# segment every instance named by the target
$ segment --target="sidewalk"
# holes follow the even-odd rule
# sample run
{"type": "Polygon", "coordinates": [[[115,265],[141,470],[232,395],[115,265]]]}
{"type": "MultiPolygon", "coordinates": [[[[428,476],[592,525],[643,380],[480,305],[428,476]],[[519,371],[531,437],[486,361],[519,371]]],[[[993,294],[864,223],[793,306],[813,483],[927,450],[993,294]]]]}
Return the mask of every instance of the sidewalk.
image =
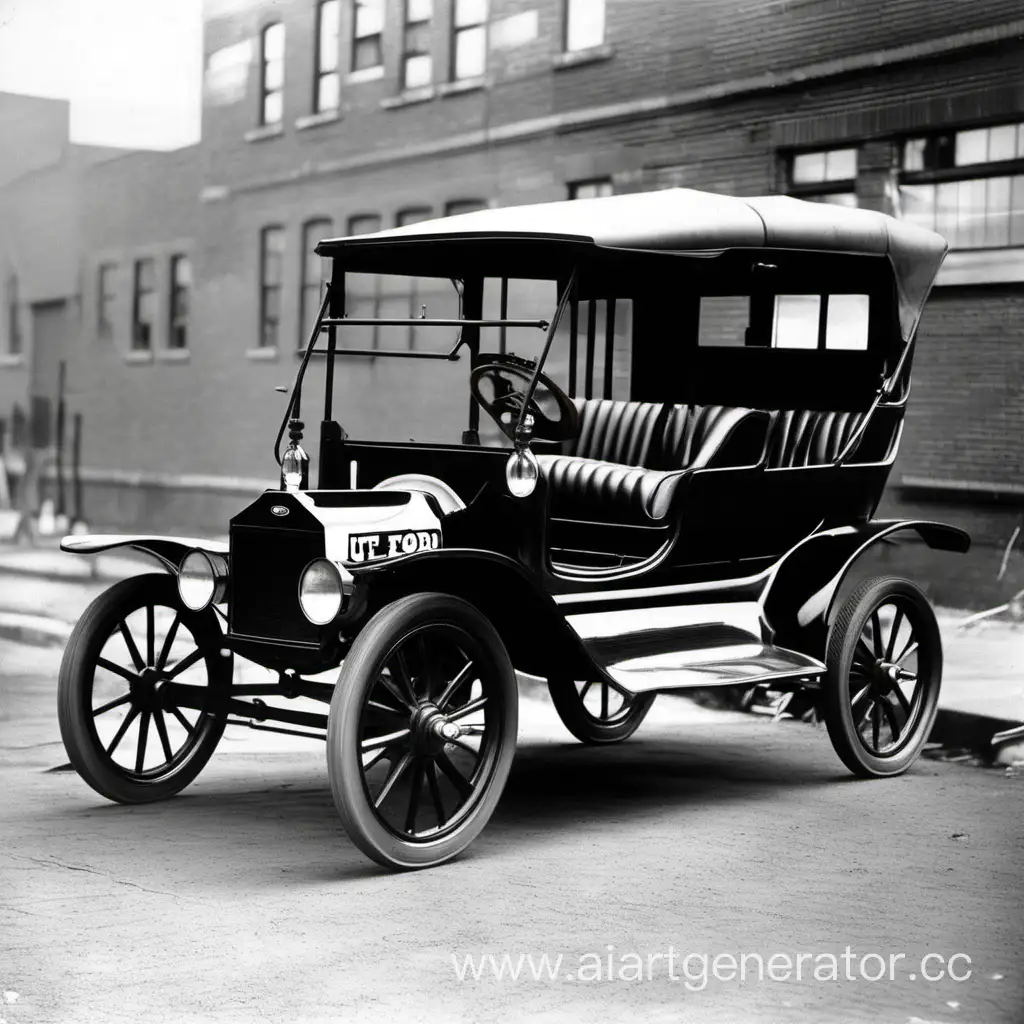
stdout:
{"type": "MultiPolygon", "coordinates": [[[[945,745],[986,751],[992,734],[1024,720],[1024,625],[993,617],[961,629],[959,624],[970,615],[965,610],[937,609],[944,647],[944,673],[940,711],[933,739],[945,745]]],[[[32,548],[0,544],[0,578],[8,577],[0,592],[0,637],[43,646],[62,647],[83,605],[112,582],[155,568],[155,563],[142,554],[125,550],[90,557],[60,552],[58,537],[32,548]]]]}

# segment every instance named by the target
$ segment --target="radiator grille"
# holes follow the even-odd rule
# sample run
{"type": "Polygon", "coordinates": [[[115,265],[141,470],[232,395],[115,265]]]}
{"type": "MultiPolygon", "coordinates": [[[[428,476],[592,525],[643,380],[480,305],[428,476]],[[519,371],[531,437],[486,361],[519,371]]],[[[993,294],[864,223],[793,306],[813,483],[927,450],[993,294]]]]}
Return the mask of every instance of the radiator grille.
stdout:
{"type": "Polygon", "coordinates": [[[312,559],[325,556],[323,531],[236,526],[231,530],[231,559],[232,597],[230,609],[230,627],[235,634],[294,643],[319,643],[319,629],[305,618],[298,603],[298,582],[303,569],[312,559]]]}

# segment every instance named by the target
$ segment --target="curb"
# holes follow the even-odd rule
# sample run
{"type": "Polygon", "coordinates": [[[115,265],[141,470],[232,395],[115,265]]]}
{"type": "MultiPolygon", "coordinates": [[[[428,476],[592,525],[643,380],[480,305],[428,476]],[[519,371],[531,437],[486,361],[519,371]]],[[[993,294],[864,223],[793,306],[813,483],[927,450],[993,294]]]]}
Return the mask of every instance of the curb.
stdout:
{"type": "Polygon", "coordinates": [[[0,638],[10,640],[32,646],[50,648],[64,648],[75,625],[51,617],[3,611],[0,615],[0,638]]]}

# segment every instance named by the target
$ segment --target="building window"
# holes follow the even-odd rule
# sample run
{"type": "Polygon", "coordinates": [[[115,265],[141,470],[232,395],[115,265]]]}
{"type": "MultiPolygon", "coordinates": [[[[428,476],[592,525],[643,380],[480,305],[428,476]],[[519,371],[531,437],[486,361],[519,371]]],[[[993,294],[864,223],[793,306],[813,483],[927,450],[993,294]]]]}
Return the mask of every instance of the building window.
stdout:
{"type": "Polygon", "coordinates": [[[136,260],[134,268],[132,349],[140,351],[150,351],[152,347],[156,308],[156,282],[155,261],[149,258],[136,260]]]}
{"type": "Polygon", "coordinates": [[[383,64],[382,37],[384,22],[384,0],[355,0],[353,34],[352,71],[357,72],[379,67],[383,64]]]}
{"type": "Polygon", "coordinates": [[[266,26],[261,33],[261,93],[260,124],[271,125],[280,123],[283,115],[283,100],[285,41],[285,31],[283,23],[278,22],[266,26]]]}
{"type": "Polygon", "coordinates": [[[565,25],[564,48],[568,52],[584,50],[600,46],[604,43],[605,33],[605,0],[565,0],[565,25]]]}
{"type": "Polygon", "coordinates": [[[451,76],[455,81],[482,77],[486,69],[488,0],[455,0],[454,6],[452,48],[452,67],[451,76]]]}
{"type": "Polygon", "coordinates": [[[321,0],[317,10],[317,55],[314,106],[315,112],[320,113],[338,110],[340,100],[339,49],[340,0],[321,0]]]}
{"type": "Polygon", "coordinates": [[[856,184],[858,165],[857,148],[846,148],[794,153],[789,158],[788,190],[790,194],[807,200],[850,207],[857,207],[856,184]]]}
{"type": "Polygon", "coordinates": [[[936,231],[945,237],[952,248],[967,249],[1024,246],[1024,121],[981,128],[953,131],[906,139],[903,146],[900,192],[900,215],[906,220],[936,231]]]}
{"type": "Polygon", "coordinates": [[[277,348],[279,339],[281,300],[283,277],[284,231],[280,226],[271,226],[263,229],[260,236],[260,327],[259,346],[266,348],[277,348]]]}
{"type": "Polygon", "coordinates": [[[172,349],[184,350],[188,348],[188,327],[192,274],[190,257],[183,255],[176,255],[171,258],[170,270],[170,309],[168,347],[172,349]]]}
{"type": "Polygon", "coordinates": [[[486,201],[477,199],[461,199],[449,201],[445,206],[444,213],[446,217],[458,215],[477,211],[487,209],[488,205],[486,201]]]}
{"type": "Polygon", "coordinates": [[[402,89],[409,90],[429,86],[433,80],[433,67],[430,43],[430,22],[433,12],[433,0],[406,0],[402,64],[402,89]]]}
{"type": "MultiPolygon", "coordinates": [[[[362,273],[347,273],[345,277],[345,294],[346,316],[355,319],[371,319],[379,317],[382,297],[381,275],[362,273]]],[[[377,325],[362,326],[346,326],[340,331],[339,343],[350,348],[379,348],[379,330],[377,325]]],[[[382,224],[381,216],[374,214],[366,214],[350,218],[347,227],[347,235],[367,234],[381,230],[382,224]]]]}
{"type": "Polygon", "coordinates": [[[20,355],[23,351],[23,345],[21,332],[17,275],[11,274],[7,282],[6,293],[8,332],[6,354],[14,356],[20,355]]]}
{"type": "Polygon", "coordinates": [[[568,196],[570,200],[597,198],[610,196],[614,193],[611,178],[597,178],[568,183],[568,196]]]}
{"type": "Polygon", "coordinates": [[[303,265],[300,300],[300,340],[304,349],[308,339],[308,333],[312,328],[324,296],[326,285],[329,280],[330,264],[328,260],[321,258],[314,250],[319,241],[330,236],[333,229],[333,223],[328,217],[307,221],[303,228],[303,265]]]}
{"type": "Polygon", "coordinates": [[[114,307],[116,299],[115,282],[116,267],[112,264],[102,264],[98,269],[97,296],[97,334],[100,339],[109,340],[113,338],[114,330],[114,307]]]}

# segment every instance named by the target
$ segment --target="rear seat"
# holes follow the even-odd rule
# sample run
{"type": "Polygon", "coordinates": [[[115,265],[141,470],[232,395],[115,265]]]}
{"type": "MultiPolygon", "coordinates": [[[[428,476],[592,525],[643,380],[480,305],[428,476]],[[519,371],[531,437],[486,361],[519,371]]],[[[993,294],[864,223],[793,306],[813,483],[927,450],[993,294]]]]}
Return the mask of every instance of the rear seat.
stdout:
{"type": "Polygon", "coordinates": [[[806,411],[784,410],[779,413],[770,436],[767,463],[768,468],[787,468],[829,464],[840,454],[863,421],[865,412],[806,411]]]}
{"type": "Polygon", "coordinates": [[[763,448],[769,415],[761,410],[722,406],[678,406],[597,399],[575,400],[582,424],[572,452],[567,455],[542,455],[537,458],[549,485],[555,515],[576,518],[648,523],[665,518],[676,490],[687,471],[712,465],[740,465],[756,462],[763,448]]]}
{"type": "Polygon", "coordinates": [[[672,405],[599,399],[574,399],[580,415],[580,432],[569,455],[539,455],[538,460],[549,487],[555,516],[647,524],[663,519],[670,509],[675,492],[686,473],[697,468],[755,465],[761,458],[767,441],[767,468],[788,468],[828,464],[840,454],[863,420],[864,412],[782,410],[777,412],[730,406],[672,405]]]}

